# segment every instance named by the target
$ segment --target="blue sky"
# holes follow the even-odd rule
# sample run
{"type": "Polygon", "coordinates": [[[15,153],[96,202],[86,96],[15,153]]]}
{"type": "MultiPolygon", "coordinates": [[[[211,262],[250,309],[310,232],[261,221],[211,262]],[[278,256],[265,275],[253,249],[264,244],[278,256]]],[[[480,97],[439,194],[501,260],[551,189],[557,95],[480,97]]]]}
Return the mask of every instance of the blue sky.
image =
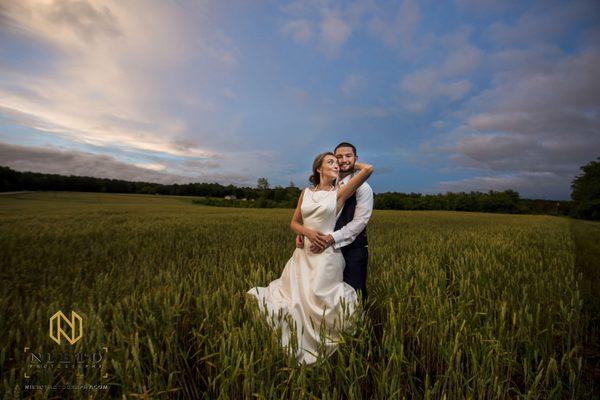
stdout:
{"type": "Polygon", "coordinates": [[[205,181],[254,186],[258,177],[267,177],[271,184],[306,186],[313,156],[331,149],[342,140],[356,144],[359,158],[376,166],[371,182],[375,191],[430,192],[514,189],[529,198],[569,199],[571,181],[581,166],[600,156],[600,4],[596,1],[496,1],[492,0],[420,1],[220,1],[23,1],[0,5],[0,164],[21,170],[165,182],[205,181]]]}

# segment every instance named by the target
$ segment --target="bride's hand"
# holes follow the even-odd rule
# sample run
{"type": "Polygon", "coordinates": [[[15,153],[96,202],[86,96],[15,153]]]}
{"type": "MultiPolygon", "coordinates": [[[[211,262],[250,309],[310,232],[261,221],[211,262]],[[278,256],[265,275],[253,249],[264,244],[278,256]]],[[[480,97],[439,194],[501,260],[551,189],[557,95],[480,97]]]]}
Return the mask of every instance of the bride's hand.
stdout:
{"type": "Polygon", "coordinates": [[[307,229],[307,231],[305,235],[310,241],[313,244],[323,248],[327,246],[327,243],[322,232],[316,231],[311,229],[307,229]]]}
{"type": "Polygon", "coordinates": [[[303,248],[304,246],[303,236],[301,235],[296,235],[296,241],[295,239],[296,247],[299,248],[303,248]]]}
{"type": "Polygon", "coordinates": [[[369,164],[360,162],[356,162],[354,167],[354,171],[355,173],[370,166],[369,164]]]}

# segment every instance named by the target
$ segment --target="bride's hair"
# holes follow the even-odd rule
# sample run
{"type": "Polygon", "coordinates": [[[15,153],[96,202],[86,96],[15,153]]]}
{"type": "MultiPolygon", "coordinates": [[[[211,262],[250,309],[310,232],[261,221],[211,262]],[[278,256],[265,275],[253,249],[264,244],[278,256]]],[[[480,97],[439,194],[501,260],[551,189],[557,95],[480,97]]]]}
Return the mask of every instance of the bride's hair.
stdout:
{"type": "Polygon", "coordinates": [[[315,185],[319,185],[320,181],[320,174],[317,170],[322,167],[323,162],[324,158],[328,155],[331,155],[335,157],[335,154],[331,152],[327,152],[317,155],[317,156],[314,160],[312,168],[312,174],[309,178],[309,181],[315,185]]]}

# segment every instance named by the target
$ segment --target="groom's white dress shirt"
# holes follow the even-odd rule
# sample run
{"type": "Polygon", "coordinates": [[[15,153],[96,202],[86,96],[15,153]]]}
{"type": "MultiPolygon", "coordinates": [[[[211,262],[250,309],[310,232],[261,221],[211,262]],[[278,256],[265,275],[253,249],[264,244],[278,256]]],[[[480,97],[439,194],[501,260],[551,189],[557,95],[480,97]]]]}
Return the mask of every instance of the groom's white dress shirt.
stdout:
{"type": "MultiPolygon", "coordinates": [[[[373,193],[372,189],[368,183],[364,182],[356,191],[356,206],[353,220],[340,229],[332,233],[332,236],[335,242],[332,246],[337,249],[345,246],[351,243],[356,239],[357,235],[365,229],[372,213],[373,207],[373,193]]],[[[353,175],[352,173],[344,178],[339,183],[339,187],[343,187],[353,175]]]]}

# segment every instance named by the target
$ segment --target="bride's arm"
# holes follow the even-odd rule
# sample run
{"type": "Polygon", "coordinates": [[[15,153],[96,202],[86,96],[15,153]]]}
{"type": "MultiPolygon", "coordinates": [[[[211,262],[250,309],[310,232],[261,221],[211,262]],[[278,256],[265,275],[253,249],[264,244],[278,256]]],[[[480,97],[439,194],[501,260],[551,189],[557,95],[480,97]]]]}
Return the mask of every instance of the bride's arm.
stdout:
{"type": "Polygon", "coordinates": [[[301,206],[304,193],[305,189],[301,193],[298,200],[297,206],[292,217],[290,225],[291,229],[295,232],[300,235],[305,235],[305,228],[303,225],[303,221],[301,213],[301,206]]]}
{"type": "Polygon", "coordinates": [[[354,174],[347,184],[345,185],[337,191],[337,210],[340,210],[347,199],[351,197],[356,191],[370,176],[374,170],[372,165],[364,163],[355,163],[355,168],[360,170],[358,173],[354,174]]]}
{"type": "Polygon", "coordinates": [[[323,234],[323,233],[306,227],[303,225],[303,221],[301,212],[301,208],[304,191],[309,189],[304,189],[300,196],[290,224],[292,230],[299,235],[303,235],[309,238],[312,243],[316,243],[321,246],[325,246],[325,240],[318,236],[323,234]]]}

